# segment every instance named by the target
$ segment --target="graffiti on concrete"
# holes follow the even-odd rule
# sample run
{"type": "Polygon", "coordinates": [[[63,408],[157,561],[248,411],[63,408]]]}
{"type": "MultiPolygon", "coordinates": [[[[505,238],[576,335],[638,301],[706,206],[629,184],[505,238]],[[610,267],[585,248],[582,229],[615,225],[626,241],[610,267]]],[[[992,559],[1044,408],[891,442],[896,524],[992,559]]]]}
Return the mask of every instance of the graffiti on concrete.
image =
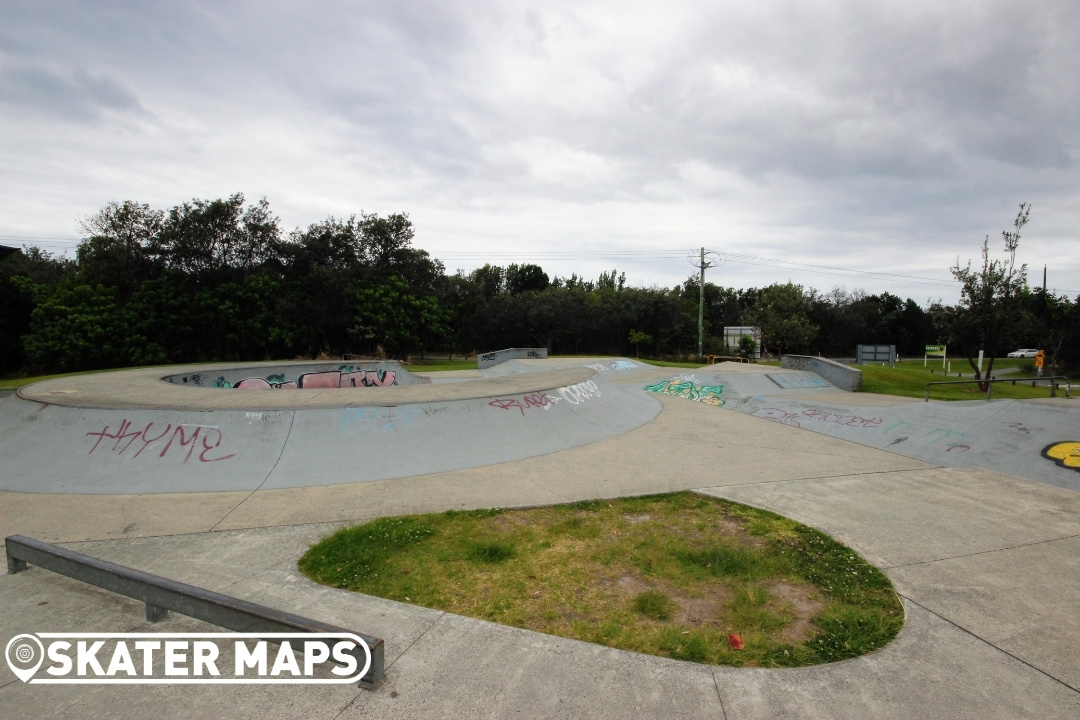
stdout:
{"type": "Polygon", "coordinates": [[[965,438],[965,434],[959,431],[938,427],[925,432],[916,429],[912,424],[900,421],[881,428],[882,418],[870,418],[816,409],[807,409],[800,411],[789,411],[781,408],[769,407],[755,410],[750,415],[774,422],[798,428],[815,423],[870,430],[880,429],[885,436],[896,436],[884,447],[889,447],[906,442],[923,446],[933,450],[943,450],[948,453],[969,451],[970,446],[962,442],[965,438]]]}
{"type": "Polygon", "coordinates": [[[504,410],[517,409],[523,417],[526,413],[526,410],[535,409],[548,410],[556,405],[560,398],[556,398],[551,396],[545,392],[540,392],[525,395],[519,398],[497,398],[487,403],[492,407],[504,410]]]}
{"type": "Polygon", "coordinates": [[[585,367],[592,369],[598,373],[606,372],[608,368],[602,363],[595,363],[591,364],[586,364],[585,367]]]}
{"type": "Polygon", "coordinates": [[[759,408],[750,414],[773,422],[798,428],[801,427],[799,420],[801,416],[797,413],[788,411],[778,408],[759,408]]]}
{"type": "Polygon", "coordinates": [[[376,432],[387,432],[401,427],[415,424],[420,417],[420,410],[415,407],[365,407],[361,408],[345,408],[339,421],[339,429],[344,432],[357,433],[372,430],[376,432]]]}
{"type": "Polygon", "coordinates": [[[918,438],[916,438],[916,442],[932,449],[940,449],[944,448],[946,452],[952,452],[954,451],[965,452],[970,449],[970,446],[962,443],[965,438],[965,433],[959,431],[938,427],[927,432],[918,438]]]}
{"type": "Polygon", "coordinates": [[[115,432],[110,432],[111,425],[107,425],[99,431],[85,433],[86,438],[97,437],[88,454],[92,454],[99,449],[121,456],[134,445],[137,449],[129,457],[136,458],[149,448],[160,442],[165,443],[157,457],[165,458],[175,446],[173,457],[183,454],[183,463],[187,464],[196,450],[200,450],[196,457],[201,463],[217,462],[235,457],[235,453],[222,455],[223,433],[215,426],[185,424],[173,425],[169,423],[162,426],[151,421],[139,429],[124,417],[115,432]],[[114,440],[110,448],[107,444],[106,439],[114,440]]]}
{"type": "Polygon", "coordinates": [[[377,369],[371,370],[357,369],[351,365],[343,365],[339,369],[301,374],[295,381],[286,380],[284,374],[273,374],[264,378],[258,377],[246,378],[231,385],[222,375],[214,381],[213,386],[219,388],[250,389],[262,390],[277,389],[315,389],[361,387],[383,387],[396,385],[396,371],[377,369]]]}
{"type": "Polygon", "coordinates": [[[677,377],[670,380],[645,386],[644,391],[684,398],[719,407],[725,405],[725,401],[721,396],[724,389],[724,385],[696,385],[693,379],[686,377],[677,377]]]}
{"type": "Polygon", "coordinates": [[[595,397],[600,397],[602,394],[594,380],[592,380],[556,389],[562,398],[572,405],[577,405],[585,402],[595,397]]]}
{"type": "Polygon", "coordinates": [[[865,418],[854,415],[845,415],[838,413],[832,413],[827,411],[814,409],[802,410],[802,416],[807,420],[814,422],[827,423],[852,427],[858,427],[872,429],[882,424],[882,418],[865,418]]]}
{"type": "MultiPolygon", "coordinates": [[[[297,388],[297,382],[293,381],[286,381],[279,375],[273,375],[266,378],[246,378],[236,383],[232,387],[236,389],[255,389],[259,390],[276,389],[293,389],[297,388]]],[[[228,384],[222,380],[223,384],[215,386],[222,387],[228,387],[228,384]]]]}
{"type": "Polygon", "coordinates": [[[1018,432],[1026,435],[1030,435],[1030,430],[1026,426],[1021,423],[1006,423],[1006,426],[1018,432]]]}
{"type": "Polygon", "coordinates": [[[1074,441],[1064,441],[1051,444],[1042,450],[1042,456],[1054,462],[1061,467],[1070,469],[1080,472],[1080,442],[1074,441]]]}
{"type": "Polygon", "coordinates": [[[619,360],[610,364],[610,366],[613,370],[622,371],[635,369],[639,366],[632,361],[624,360],[619,360]]]}
{"type": "Polygon", "coordinates": [[[882,423],[882,418],[866,418],[855,415],[848,415],[817,409],[807,409],[800,412],[791,412],[778,408],[764,408],[753,411],[752,415],[775,422],[801,428],[804,423],[820,423],[862,428],[863,429],[875,429],[882,423]]]}

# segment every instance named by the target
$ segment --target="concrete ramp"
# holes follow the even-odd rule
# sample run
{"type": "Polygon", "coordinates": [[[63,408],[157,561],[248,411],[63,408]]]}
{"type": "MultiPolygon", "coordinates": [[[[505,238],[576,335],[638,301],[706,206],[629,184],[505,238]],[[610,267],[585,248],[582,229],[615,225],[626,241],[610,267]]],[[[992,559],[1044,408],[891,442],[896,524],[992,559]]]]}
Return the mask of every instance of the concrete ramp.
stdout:
{"type": "Polygon", "coordinates": [[[499,377],[538,372],[547,372],[557,368],[580,367],[591,369],[599,375],[612,374],[617,375],[627,372],[641,370],[656,370],[656,367],[624,357],[584,358],[574,358],[530,359],[513,359],[502,362],[497,365],[479,370],[483,377],[499,377]]]}
{"type": "Polygon", "coordinates": [[[979,467],[1074,490],[1080,490],[1080,402],[1067,400],[920,402],[913,399],[845,392],[836,388],[815,373],[761,366],[706,367],[642,384],[646,391],[694,400],[743,413],[788,426],[817,432],[945,467],[979,467]]]}
{"type": "Polygon", "coordinates": [[[136,409],[109,410],[36,403],[15,396],[0,403],[0,458],[0,489],[26,492],[133,493],[253,490],[269,475],[288,437],[293,412],[256,413],[229,411],[202,412],[136,409]]]}
{"type": "Polygon", "coordinates": [[[1080,405],[1011,400],[910,403],[888,407],[867,407],[844,402],[839,396],[822,396],[822,401],[796,400],[773,395],[748,398],[728,404],[727,408],[783,424],[829,435],[947,467],[980,467],[1061,487],[1080,491],[1080,469],[1052,456],[1066,450],[1064,445],[1057,452],[1051,449],[1063,443],[1080,443],[1080,405]]]}
{"type": "Polygon", "coordinates": [[[651,392],[693,398],[694,395],[708,394],[713,400],[709,404],[724,406],[736,401],[761,395],[808,394],[823,393],[833,395],[840,391],[815,373],[769,368],[775,372],[738,372],[732,373],[718,372],[708,367],[700,370],[686,370],[659,383],[651,383],[642,388],[651,392]]]}
{"type": "Polygon", "coordinates": [[[594,442],[638,427],[657,416],[662,404],[641,391],[613,385],[595,373],[579,367],[513,378],[395,388],[304,390],[249,393],[241,391],[180,388],[133,370],[137,391],[141,382],[146,394],[163,393],[165,399],[192,396],[219,403],[204,410],[161,408],[161,398],[143,398],[152,407],[124,406],[123,397],[81,396],[78,383],[92,383],[95,376],[42,383],[0,404],[0,489],[25,492],[112,493],[127,494],[248,490],[342,484],[414,476],[523,459],[594,442]],[[273,401],[280,407],[237,409],[223,405],[243,399],[273,401]],[[92,402],[99,407],[80,407],[78,402],[92,402]]]}

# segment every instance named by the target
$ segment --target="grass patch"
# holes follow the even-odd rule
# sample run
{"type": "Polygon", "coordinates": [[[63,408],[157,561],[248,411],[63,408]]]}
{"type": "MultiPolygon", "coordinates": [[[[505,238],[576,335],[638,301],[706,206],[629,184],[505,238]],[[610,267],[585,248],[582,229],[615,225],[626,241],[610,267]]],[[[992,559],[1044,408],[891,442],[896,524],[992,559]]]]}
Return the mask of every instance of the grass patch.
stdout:
{"type": "MultiPolygon", "coordinates": [[[[956,376],[956,372],[962,372],[970,376],[972,371],[966,360],[952,359],[953,372],[951,376],[942,375],[940,361],[924,368],[921,359],[903,361],[892,368],[871,364],[856,366],[862,373],[862,391],[867,392],[911,397],[924,398],[927,382],[968,380],[973,378],[956,376]]],[[[1049,388],[1046,384],[1033,389],[1028,378],[1028,384],[999,382],[993,384],[992,398],[1030,399],[1049,397],[1049,388]]],[[[987,392],[979,390],[976,383],[966,385],[932,386],[930,398],[936,400],[972,400],[985,399],[987,392]]],[[[996,359],[993,375],[998,378],[1023,380],[1022,373],[999,375],[997,371],[1010,367],[1023,367],[1023,362],[1015,359],[996,359]]],[[[1063,390],[1059,389],[1059,397],[1064,395],[1063,390]]]]}
{"type": "Polygon", "coordinates": [[[468,555],[469,559],[475,562],[479,562],[491,564],[498,563],[514,558],[517,554],[513,544],[505,542],[494,541],[492,542],[474,542],[469,544],[468,549],[468,555]]]}
{"type": "Polygon", "coordinates": [[[680,553],[677,558],[695,571],[695,575],[702,574],[735,579],[752,580],[767,576],[775,572],[774,563],[751,548],[730,543],[725,545],[714,545],[703,550],[691,550],[680,553]]]}
{"type": "Polygon", "coordinates": [[[477,362],[475,358],[470,360],[449,360],[437,358],[429,358],[423,359],[412,357],[403,366],[412,371],[421,372],[432,372],[462,370],[477,370],[477,362]]]}
{"type": "Polygon", "coordinates": [[[673,494],[580,503],[527,510],[487,510],[386,518],[337,532],[312,547],[299,562],[301,572],[324,584],[543,632],[631,650],[704,663],[767,667],[808,665],[851,657],[882,647],[894,637],[903,623],[903,610],[886,577],[846,547],[819,532],[776,514],[686,492],[673,494]],[[728,643],[728,633],[740,633],[746,648],[737,652],[728,643]]]}
{"type": "Polygon", "coordinates": [[[655,590],[648,590],[635,596],[632,603],[634,610],[641,615],[660,621],[665,621],[669,619],[675,606],[674,602],[663,592],[655,590]]]}

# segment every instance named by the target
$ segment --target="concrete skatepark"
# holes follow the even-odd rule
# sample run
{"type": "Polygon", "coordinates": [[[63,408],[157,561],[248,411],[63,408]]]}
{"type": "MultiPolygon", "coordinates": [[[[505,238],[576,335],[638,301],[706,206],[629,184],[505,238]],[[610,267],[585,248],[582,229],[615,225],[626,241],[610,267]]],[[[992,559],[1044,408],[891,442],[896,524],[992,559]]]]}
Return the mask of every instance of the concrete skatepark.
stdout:
{"type": "MultiPolygon", "coordinates": [[[[386,640],[387,681],[374,693],[351,686],[28,686],[0,670],[0,703],[10,717],[212,716],[217,717],[566,717],[1075,718],[1080,709],[1080,472],[1042,453],[1054,444],[1080,441],[1080,405],[1070,400],[939,403],[840,391],[813,373],[731,363],[694,370],[656,368],[623,358],[511,360],[481,371],[400,375],[402,382],[383,387],[391,367],[375,368],[372,386],[303,387],[298,375],[331,372],[331,367],[297,367],[296,389],[286,366],[149,369],[64,378],[35,384],[0,402],[0,530],[66,545],[80,552],[382,637],[386,640]],[[788,671],[714,667],[625,652],[319,586],[297,573],[296,560],[310,544],[343,524],[387,515],[469,508],[527,506],[688,489],[769,509],[823,530],[854,548],[890,576],[905,605],[907,621],[898,639],[879,652],[840,663],[788,671]],[[161,381],[165,374],[179,378],[200,374],[234,384],[255,376],[281,386],[260,391],[161,381]]],[[[213,627],[175,614],[153,626],[144,621],[140,603],[35,568],[0,580],[0,613],[5,633],[57,631],[206,631],[213,627]]]]}

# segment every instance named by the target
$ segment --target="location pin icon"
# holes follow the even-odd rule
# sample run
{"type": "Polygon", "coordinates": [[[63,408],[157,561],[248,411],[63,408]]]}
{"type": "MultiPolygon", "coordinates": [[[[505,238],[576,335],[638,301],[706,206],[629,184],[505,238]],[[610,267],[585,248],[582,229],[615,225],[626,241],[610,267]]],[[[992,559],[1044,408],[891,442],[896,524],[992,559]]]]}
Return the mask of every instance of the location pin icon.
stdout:
{"type": "Polygon", "coordinates": [[[27,634],[22,634],[14,637],[8,642],[5,651],[5,656],[10,669],[19,679],[25,683],[34,675],[43,662],[44,656],[44,648],[41,642],[37,637],[27,634]]]}

